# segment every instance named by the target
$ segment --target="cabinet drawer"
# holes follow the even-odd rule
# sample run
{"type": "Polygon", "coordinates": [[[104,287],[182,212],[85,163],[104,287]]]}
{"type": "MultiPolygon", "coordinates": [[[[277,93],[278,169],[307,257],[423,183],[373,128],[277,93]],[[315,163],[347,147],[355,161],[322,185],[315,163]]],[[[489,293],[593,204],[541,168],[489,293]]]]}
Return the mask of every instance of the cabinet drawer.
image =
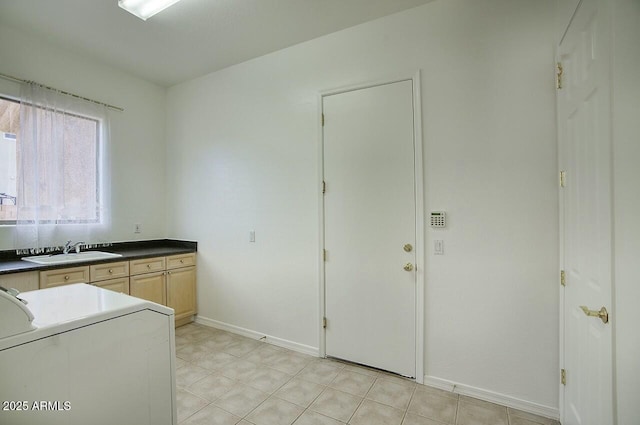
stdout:
{"type": "Polygon", "coordinates": [[[154,258],[150,258],[130,261],[130,274],[135,275],[165,270],[165,257],[156,257],[154,258]]]}
{"type": "Polygon", "coordinates": [[[39,289],[39,272],[34,271],[32,272],[27,272],[15,273],[0,275],[0,286],[7,288],[14,288],[21,292],[31,291],[39,289]]]}
{"type": "Polygon", "coordinates": [[[188,254],[182,254],[170,256],[166,257],[167,265],[166,263],[167,270],[172,269],[191,266],[195,266],[196,262],[196,258],[195,253],[190,253],[188,254]]]}
{"type": "Polygon", "coordinates": [[[119,262],[100,264],[90,266],[90,274],[91,282],[99,281],[118,278],[127,277],[129,276],[129,262],[125,261],[123,262],[119,262]]]}
{"type": "Polygon", "coordinates": [[[125,294],[129,294],[129,276],[124,278],[120,278],[101,281],[92,283],[92,285],[117,292],[123,293],[125,294]]]}
{"type": "Polygon", "coordinates": [[[75,283],[88,283],[90,280],[89,266],[85,266],[83,267],[78,267],[46,271],[40,272],[40,289],[51,287],[75,283]]]}

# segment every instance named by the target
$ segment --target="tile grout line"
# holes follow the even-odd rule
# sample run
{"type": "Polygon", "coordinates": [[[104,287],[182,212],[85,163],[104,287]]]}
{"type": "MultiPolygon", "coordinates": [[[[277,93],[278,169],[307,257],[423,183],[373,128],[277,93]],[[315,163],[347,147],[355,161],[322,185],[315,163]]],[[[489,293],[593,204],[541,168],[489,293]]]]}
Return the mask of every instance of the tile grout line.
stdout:
{"type": "MultiPolygon", "coordinates": [[[[289,382],[299,374],[307,365],[300,369],[296,374],[292,375],[273,368],[268,364],[260,360],[257,364],[265,367],[269,369],[274,370],[289,376],[289,379],[282,384],[271,393],[269,393],[269,396],[262,402],[240,419],[252,423],[248,418],[248,417],[268,400],[272,397],[285,402],[293,404],[295,406],[299,406],[296,404],[282,399],[275,395],[275,393],[285,386],[289,382]]],[[[303,411],[290,423],[292,424],[308,409],[304,407],[303,411]]],[[[245,354],[242,358],[243,359],[247,356],[252,352],[258,349],[260,347],[256,347],[255,349],[251,350],[245,354]]],[[[252,388],[250,385],[246,385],[252,388]]]]}
{"type": "Polygon", "coordinates": [[[454,424],[457,424],[458,420],[458,414],[460,407],[460,398],[458,394],[456,405],[456,408],[454,416],[454,424]]]}
{"type": "Polygon", "coordinates": [[[195,411],[190,415],[179,422],[179,424],[183,424],[184,423],[190,418],[205,408],[209,406],[213,402],[209,402],[201,397],[187,390],[186,388],[182,387],[177,387],[175,388],[180,388],[184,391],[196,397],[208,402],[208,403],[195,411]]]}
{"type": "Polygon", "coordinates": [[[408,414],[410,405],[416,391],[418,383],[417,385],[417,382],[413,389],[405,410],[401,421],[400,424],[402,425],[404,422],[407,415],[408,414]]]}
{"type": "MultiPolygon", "coordinates": [[[[348,424],[351,419],[355,413],[359,408],[364,401],[364,396],[356,408],[346,421],[345,423],[348,424]]],[[[328,384],[327,387],[337,391],[340,391],[334,388],[329,386],[330,384],[334,382],[346,366],[347,365],[345,365],[328,384]]],[[[347,394],[352,395],[352,394],[342,391],[340,392],[343,392],[347,394]]]]}
{"type": "MultiPolygon", "coordinates": [[[[248,421],[249,422],[254,423],[247,419],[248,416],[255,411],[273,396],[279,400],[281,400],[281,399],[276,396],[275,395],[275,391],[276,392],[289,382],[293,377],[292,375],[291,378],[277,388],[273,393],[269,393],[268,397],[259,404],[252,410],[245,415],[245,416],[241,418],[244,419],[248,421]]],[[[252,388],[251,386],[241,382],[242,384],[252,388]]],[[[289,401],[283,400],[282,401],[288,402],[289,401]]],[[[294,405],[296,404],[294,403],[290,403],[294,405]]],[[[255,390],[262,391],[257,389],[255,390]]],[[[264,363],[259,363],[262,364],[264,363]]]]}

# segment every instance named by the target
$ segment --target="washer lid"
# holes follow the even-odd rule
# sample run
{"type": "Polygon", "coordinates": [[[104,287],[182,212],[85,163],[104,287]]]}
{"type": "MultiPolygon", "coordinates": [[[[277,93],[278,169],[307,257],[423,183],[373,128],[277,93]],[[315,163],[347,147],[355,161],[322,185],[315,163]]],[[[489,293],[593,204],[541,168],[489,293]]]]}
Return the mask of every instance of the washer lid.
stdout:
{"type": "Polygon", "coordinates": [[[148,301],[83,283],[66,285],[21,293],[20,297],[25,299],[34,317],[32,322],[36,329],[0,339],[0,351],[4,349],[56,334],[145,310],[168,316],[174,316],[174,309],[148,301]]]}
{"type": "Polygon", "coordinates": [[[34,318],[32,313],[22,300],[17,297],[18,291],[10,289],[10,291],[0,286],[0,339],[26,332],[35,329],[31,323],[34,318]]]}

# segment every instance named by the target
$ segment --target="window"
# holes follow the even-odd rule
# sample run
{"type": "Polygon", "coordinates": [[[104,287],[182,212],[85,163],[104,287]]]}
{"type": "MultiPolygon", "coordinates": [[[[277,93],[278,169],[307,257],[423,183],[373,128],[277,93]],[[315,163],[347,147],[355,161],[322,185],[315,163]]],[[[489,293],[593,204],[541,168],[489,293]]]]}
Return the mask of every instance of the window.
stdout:
{"type": "Polygon", "coordinates": [[[0,98],[0,225],[15,224],[16,220],[55,224],[90,223],[100,222],[100,209],[96,207],[99,203],[100,192],[100,151],[99,147],[100,121],[83,116],[36,107],[27,107],[33,108],[30,119],[37,120],[38,140],[37,152],[29,152],[28,156],[20,142],[20,103],[10,99],[0,98]],[[38,157],[38,161],[26,161],[23,157],[38,157]]]}

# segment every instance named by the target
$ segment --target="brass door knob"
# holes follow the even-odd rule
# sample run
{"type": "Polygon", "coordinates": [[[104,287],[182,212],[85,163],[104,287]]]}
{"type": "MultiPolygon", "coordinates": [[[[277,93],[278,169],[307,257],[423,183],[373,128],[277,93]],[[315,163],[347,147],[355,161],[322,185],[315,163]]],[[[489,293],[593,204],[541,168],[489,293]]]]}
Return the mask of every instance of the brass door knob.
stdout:
{"type": "Polygon", "coordinates": [[[588,307],[584,306],[580,306],[580,307],[587,316],[592,317],[597,317],[601,319],[604,324],[608,323],[609,319],[608,313],[605,307],[603,307],[599,310],[590,310],[588,307]]]}
{"type": "Polygon", "coordinates": [[[413,248],[411,244],[406,244],[403,246],[403,250],[406,252],[410,252],[414,249],[413,248]]]}
{"type": "Polygon", "coordinates": [[[411,271],[415,268],[414,267],[412,263],[406,263],[403,268],[404,268],[405,271],[411,271]]]}

